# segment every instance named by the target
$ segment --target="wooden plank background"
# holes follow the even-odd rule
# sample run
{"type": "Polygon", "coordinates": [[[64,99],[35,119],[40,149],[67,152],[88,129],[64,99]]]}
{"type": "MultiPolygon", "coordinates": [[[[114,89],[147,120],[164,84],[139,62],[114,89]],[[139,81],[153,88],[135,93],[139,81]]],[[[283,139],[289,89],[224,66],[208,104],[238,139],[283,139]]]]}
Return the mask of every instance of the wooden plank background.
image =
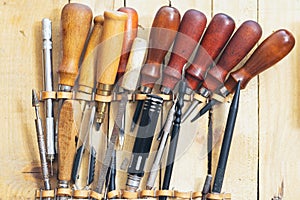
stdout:
{"type": "MultiPolygon", "coordinates": [[[[269,1],[233,0],[229,3],[224,0],[201,1],[197,0],[172,0],[172,5],[178,9],[182,17],[186,10],[193,8],[201,11],[208,17],[208,23],[213,15],[220,12],[226,13],[234,18],[237,27],[245,20],[250,19],[258,21],[263,29],[262,40],[279,28],[285,28],[291,31],[296,39],[296,45],[291,53],[274,67],[251,81],[247,87],[242,93],[239,112],[224,184],[223,191],[232,193],[233,199],[270,199],[282,189],[284,199],[293,199],[300,195],[299,185],[300,179],[300,162],[298,158],[300,150],[300,85],[298,81],[300,77],[299,64],[299,46],[297,42],[300,38],[300,2],[296,0],[285,1],[281,0],[269,1]]],[[[55,72],[61,60],[60,15],[62,7],[69,1],[65,0],[40,1],[12,0],[0,0],[1,29],[0,40],[0,85],[1,89],[0,102],[1,139],[0,182],[0,199],[33,199],[35,189],[42,187],[34,121],[34,112],[31,106],[31,88],[42,89],[42,54],[41,21],[45,16],[53,21],[53,62],[55,72]]],[[[180,134],[177,157],[174,168],[174,175],[170,187],[182,191],[200,191],[207,172],[206,140],[207,136],[208,115],[194,123],[185,123],[180,134]]],[[[139,36],[147,38],[154,15],[161,6],[169,4],[169,0],[126,0],[127,6],[135,8],[139,14],[139,36]]],[[[214,170],[220,147],[220,141],[227,115],[228,105],[224,104],[215,108],[213,112],[213,130],[215,142],[213,150],[214,170]]],[[[102,14],[104,10],[117,9],[125,4],[123,0],[80,0],[72,1],[87,4],[92,8],[94,15],[102,14]]],[[[124,188],[126,172],[121,170],[118,177],[119,188],[124,188]]],[[[135,104],[130,102],[127,111],[127,120],[131,117],[135,104]]],[[[57,75],[53,81],[57,89],[57,75]]],[[[53,185],[57,182],[53,179],[53,185]]]]}

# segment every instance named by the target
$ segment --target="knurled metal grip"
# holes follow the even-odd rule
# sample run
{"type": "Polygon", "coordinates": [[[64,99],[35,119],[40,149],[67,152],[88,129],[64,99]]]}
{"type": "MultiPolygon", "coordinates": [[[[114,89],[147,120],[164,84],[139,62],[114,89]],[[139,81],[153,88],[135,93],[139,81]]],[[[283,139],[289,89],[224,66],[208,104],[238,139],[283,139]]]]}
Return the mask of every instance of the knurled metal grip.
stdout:
{"type": "MultiPolygon", "coordinates": [[[[137,175],[138,177],[142,177],[144,173],[144,168],[151,146],[156,127],[160,111],[162,106],[163,100],[161,97],[154,95],[148,94],[146,99],[144,103],[141,119],[138,130],[133,149],[133,153],[128,171],[129,175],[137,175]]],[[[130,185],[135,185],[131,183],[130,185]]],[[[138,183],[136,184],[138,187],[138,183]]]]}

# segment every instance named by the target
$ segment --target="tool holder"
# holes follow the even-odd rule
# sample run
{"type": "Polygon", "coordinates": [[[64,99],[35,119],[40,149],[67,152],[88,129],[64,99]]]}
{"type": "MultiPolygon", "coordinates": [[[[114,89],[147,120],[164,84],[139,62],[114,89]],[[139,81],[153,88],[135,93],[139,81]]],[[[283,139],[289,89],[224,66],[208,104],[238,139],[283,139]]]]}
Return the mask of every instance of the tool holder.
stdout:
{"type": "MultiPolygon", "coordinates": [[[[150,199],[148,198],[158,199],[159,197],[164,196],[171,198],[182,199],[201,199],[203,193],[199,192],[194,192],[192,191],[188,192],[184,192],[176,190],[143,190],[135,192],[131,192],[124,190],[115,190],[107,193],[107,199],[150,199]]],[[[91,190],[76,190],[61,188],[55,190],[36,190],[35,198],[38,199],[49,198],[64,197],[68,197],[71,199],[95,199],[99,200],[103,199],[103,195],[91,190]]],[[[208,200],[231,200],[231,194],[227,193],[215,194],[210,193],[206,195],[208,200]]]]}
{"type": "MultiPolygon", "coordinates": [[[[179,199],[201,199],[203,193],[196,191],[184,192],[176,190],[143,190],[135,192],[132,192],[124,190],[115,190],[107,193],[107,199],[145,199],[152,198],[157,199],[162,196],[179,199]]],[[[122,97],[122,94],[114,93],[109,96],[105,96],[96,94],[94,97],[88,94],[80,92],[73,92],[51,91],[40,91],[39,96],[39,100],[42,102],[48,99],[58,100],[63,99],[80,100],[91,101],[93,100],[103,102],[109,102],[120,101],[122,97]]],[[[57,197],[67,197],[71,199],[95,199],[99,200],[103,199],[103,195],[91,190],[73,190],[69,188],[60,188],[52,190],[36,190],[35,199],[40,199],[49,198],[54,199],[57,197]]],[[[208,200],[231,200],[231,193],[214,194],[210,193],[206,195],[208,200]]],[[[184,95],[184,101],[190,101],[197,100],[200,102],[206,103],[207,99],[199,94],[196,93],[191,95],[184,95]]],[[[148,97],[145,94],[128,93],[128,101],[135,102],[135,101],[144,100],[148,97]]],[[[223,96],[216,94],[211,96],[221,102],[230,102],[232,98],[232,94],[224,98],[223,96]]],[[[162,101],[174,101],[177,97],[173,94],[169,95],[161,94],[154,94],[164,99],[162,101]]]]}
{"type": "MultiPolygon", "coordinates": [[[[90,101],[93,99],[91,95],[85,93],[77,92],[76,93],[72,92],[67,92],[57,91],[59,92],[51,91],[42,91],[40,92],[39,101],[43,101],[47,99],[51,99],[55,100],[64,99],[83,100],[90,101]]],[[[95,101],[103,102],[107,102],[120,101],[122,97],[122,95],[120,94],[114,93],[111,95],[107,96],[96,94],[94,98],[95,101]]],[[[184,101],[190,101],[197,100],[200,102],[206,103],[207,99],[199,94],[195,93],[193,94],[184,96],[184,101]]],[[[148,96],[145,94],[129,93],[128,96],[128,101],[130,101],[134,102],[140,100],[145,100],[148,96]]],[[[227,97],[223,97],[223,96],[217,94],[213,94],[212,97],[213,98],[220,102],[231,102],[232,98],[232,95],[228,95],[227,97]]],[[[163,98],[164,103],[166,101],[174,101],[176,98],[176,96],[172,94],[168,95],[159,93],[160,94],[154,94],[162,98],[163,98]]]]}

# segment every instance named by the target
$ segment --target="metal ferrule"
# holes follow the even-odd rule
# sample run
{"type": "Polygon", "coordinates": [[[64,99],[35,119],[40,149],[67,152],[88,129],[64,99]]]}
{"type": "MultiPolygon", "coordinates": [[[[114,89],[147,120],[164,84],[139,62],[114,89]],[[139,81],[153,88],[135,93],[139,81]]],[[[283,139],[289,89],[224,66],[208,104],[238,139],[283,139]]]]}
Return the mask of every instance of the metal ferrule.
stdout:
{"type": "Polygon", "coordinates": [[[72,86],[65,85],[61,84],[59,84],[58,89],[59,91],[70,92],[72,90],[72,86]]]}
{"type": "Polygon", "coordinates": [[[59,180],[58,183],[58,188],[68,188],[69,187],[68,182],[68,181],[63,180],[59,180]]]}
{"type": "Polygon", "coordinates": [[[230,93],[225,86],[224,86],[219,89],[219,90],[221,94],[223,97],[227,97],[230,93]]]}
{"type": "MultiPolygon", "coordinates": [[[[105,116],[107,104],[106,102],[98,102],[97,109],[97,113],[96,122],[99,123],[103,123],[105,116]]],[[[95,92],[99,95],[106,96],[112,95],[113,85],[103,84],[99,83],[97,87],[97,91],[95,92]]]]}
{"type": "Polygon", "coordinates": [[[128,174],[128,176],[126,184],[126,190],[129,191],[134,192],[138,189],[141,179],[142,178],[136,175],[128,174]]]}
{"type": "Polygon", "coordinates": [[[203,97],[208,98],[211,93],[207,88],[201,87],[200,91],[199,89],[199,95],[200,93],[203,97]]]}
{"type": "Polygon", "coordinates": [[[152,88],[144,86],[141,86],[140,89],[141,92],[145,94],[147,94],[151,93],[152,89],[152,88]]]}
{"type": "Polygon", "coordinates": [[[167,87],[163,86],[162,86],[160,90],[163,94],[171,94],[171,89],[167,87]]]}

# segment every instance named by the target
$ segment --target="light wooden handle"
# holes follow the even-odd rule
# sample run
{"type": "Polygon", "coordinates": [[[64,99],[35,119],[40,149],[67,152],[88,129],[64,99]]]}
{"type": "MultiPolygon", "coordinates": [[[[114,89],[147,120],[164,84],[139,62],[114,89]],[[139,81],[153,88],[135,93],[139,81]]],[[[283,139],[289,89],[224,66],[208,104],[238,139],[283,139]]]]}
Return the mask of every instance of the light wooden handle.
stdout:
{"type": "Polygon", "coordinates": [[[99,45],[102,32],[103,28],[103,24],[104,20],[103,16],[98,15],[94,19],[94,26],[88,42],[87,46],[82,65],[80,71],[79,83],[79,87],[78,90],[86,93],[91,94],[95,83],[96,70],[95,63],[96,65],[97,46],[99,45]]]}
{"type": "Polygon", "coordinates": [[[71,174],[73,162],[76,150],[75,137],[77,134],[78,130],[76,126],[74,118],[73,105],[72,100],[65,100],[60,112],[60,116],[58,128],[58,178],[59,180],[70,181],[71,179],[71,174]]]}
{"type": "Polygon", "coordinates": [[[102,34],[101,39],[101,43],[99,48],[97,64],[97,71],[98,83],[109,85],[113,85],[115,81],[116,76],[119,64],[122,47],[124,37],[124,33],[125,25],[127,18],[127,14],[122,12],[114,11],[104,11],[104,25],[102,34]]]}
{"type": "Polygon", "coordinates": [[[124,74],[126,69],[126,65],[127,65],[130,52],[133,42],[137,35],[138,27],[138,15],[135,9],[128,7],[123,7],[118,9],[118,11],[126,13],[128,16],[125,26],[124,40],[123,42],[122,49],[119,66],[118,69],[116,81],[117,81],[119,86],[122,81],[122,77],[124,74]]]}
{"type": "Polygon", "coordinates": [[[121,86],[123,88],[129,91],[134,91],[136,88],[139,78],[140,71],[143,63],[147,47],[147,41],[141,38],[136,38],[133,43],[132,47],[127,64],[126,69],[121,86]]]}
{"type": "Polygon", "coordinates": [[[60,65],[58,70],[59,76],[59,84],[63,85],[74,86],[78,73],[78,67],[81,54],[87,37],[90,29],[92,18],[92,13],[91,9],[87,6],[81,4],[75,3],[70,3],[65,6],[62,11],[61,18],[62,38],[63,56],[62,61],[60,65]]]}

